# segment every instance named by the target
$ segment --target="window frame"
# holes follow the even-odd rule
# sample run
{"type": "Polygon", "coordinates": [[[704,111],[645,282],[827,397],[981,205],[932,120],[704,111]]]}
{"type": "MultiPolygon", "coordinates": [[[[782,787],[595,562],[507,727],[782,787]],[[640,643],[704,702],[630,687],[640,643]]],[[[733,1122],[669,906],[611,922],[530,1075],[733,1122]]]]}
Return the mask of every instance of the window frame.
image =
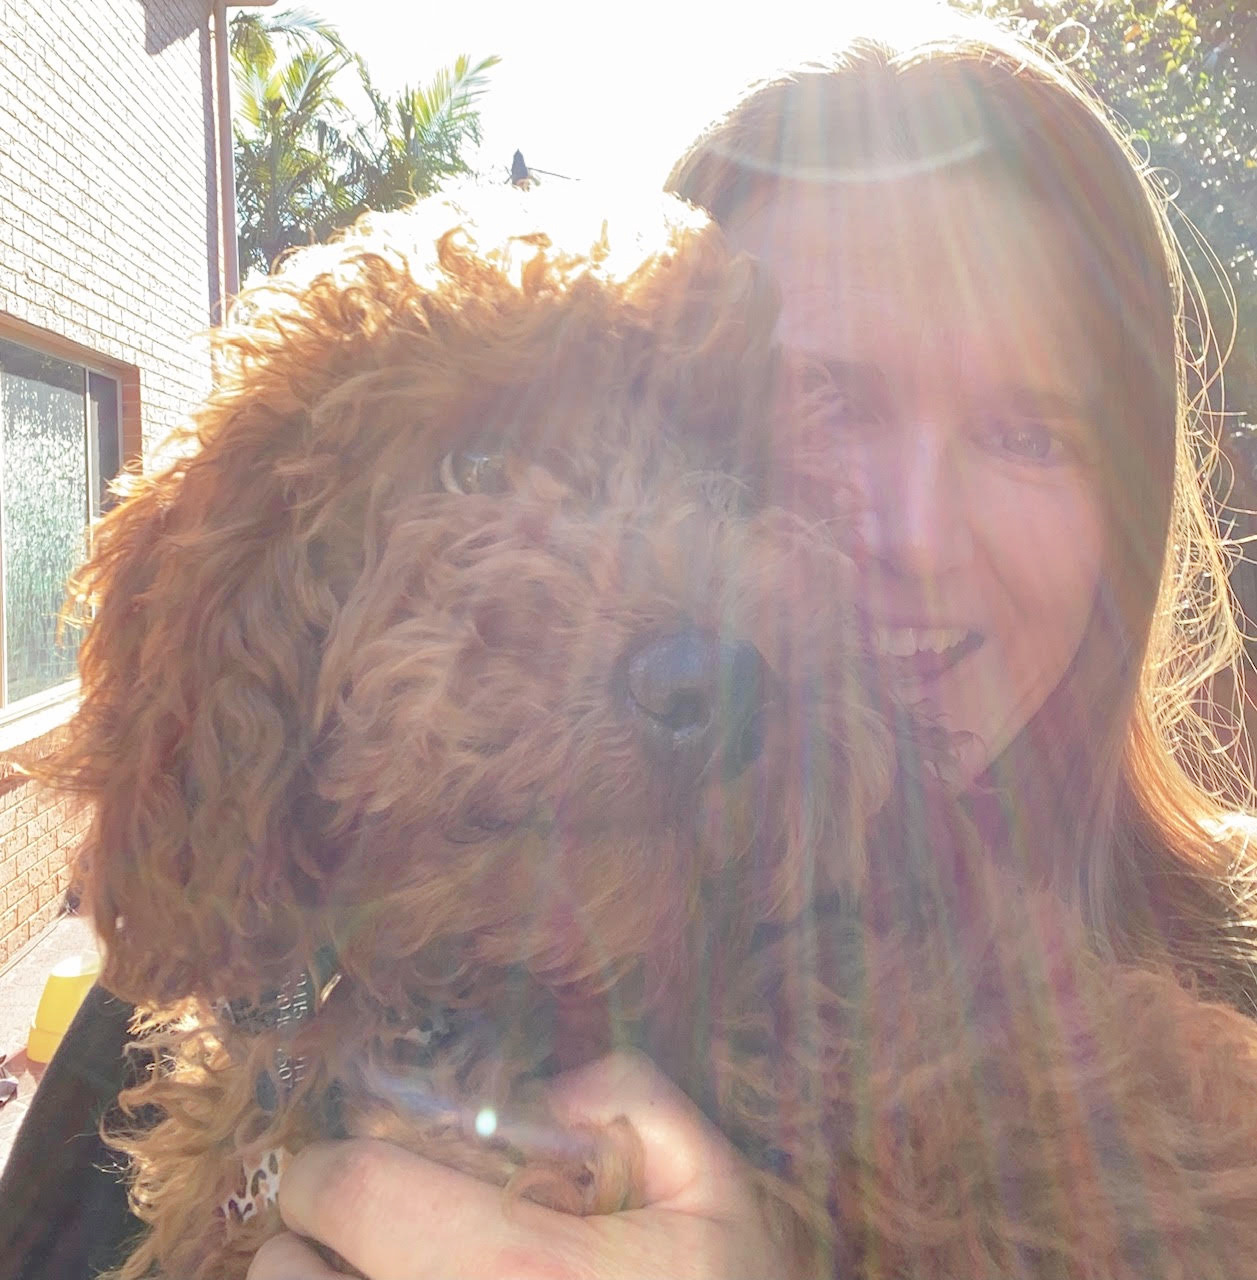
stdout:
{"type": "MultiPolygon", "coordinates": [[[[124,370],[71,343],[56,341],[54,334],[41,341],[41,335],[12,330],[0,322],[0,339],[39,355],[73,365],[82,372],[86,498],[84,514],[87,531],[102,512],[98,428],[93,421],[93,377],[107,379],[112,383],[116,452],[119,474],[127,462],[124,414],[124,370]]],[[[78,675],[9,703],[8,699],[8,657],[3,540],[0,536],[0,750],[6,750],[63,721],[79,695],[78,675]],[[16,723],[30,721],[33,734],[13,733],[16,723]]],[[[0,429],[0,478],[4,468],[4,434],[0,429]]],[[[0,521],[3,517],[3,485],[0,479],[0,521]]]]}

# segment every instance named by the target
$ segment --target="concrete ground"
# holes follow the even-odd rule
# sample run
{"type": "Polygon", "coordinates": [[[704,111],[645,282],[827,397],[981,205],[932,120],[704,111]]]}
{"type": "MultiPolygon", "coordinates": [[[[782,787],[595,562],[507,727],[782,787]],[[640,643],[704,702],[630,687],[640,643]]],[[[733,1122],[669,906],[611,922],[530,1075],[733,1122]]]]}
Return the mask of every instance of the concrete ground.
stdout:
{"type": "Polygon", "coordinates": [[[6,1161],[15,1135],[44,1070],[43,1065],[28,1062],[26,1056],[27,1035],[49,973],[55,965],[73,955],[97,952],[95,934],[85,918],[64,914],[18,953],[0,973],[0,1054],[7,1055],[6,1069],[18,1079],[18,1092],[15,1098],[0,1107],[0,1169],[6,1161]]]}

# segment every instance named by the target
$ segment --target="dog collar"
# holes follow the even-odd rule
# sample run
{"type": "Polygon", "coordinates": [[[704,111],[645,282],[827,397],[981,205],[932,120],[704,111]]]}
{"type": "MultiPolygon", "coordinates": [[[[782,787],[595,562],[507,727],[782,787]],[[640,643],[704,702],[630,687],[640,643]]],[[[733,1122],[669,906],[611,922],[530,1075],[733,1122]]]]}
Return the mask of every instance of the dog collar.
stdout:
{"type": "Polygon", "coordinates": [[[311,969],[303,970],[279,988],[262,993],[257,1002],[245,997],[216,1000],[214,1007],[219,1019],[247,1034],[256,1035],[297,1026],[312,1017],[322,1005],[339,979],[338,958],[333,947],[327,945],[316,951],[311,969]]]}
{"type": "MultiPolygon", "coordinates": [[[[259,1035],[274,1031],[286,1032],[298,1027],[316,1014],[340,978],[336,950],[328,944],[316,951],[311,969],[303,970],[278,989],[264,992],[256,1002],[244,997],[217,1000],[214,1005],[215,1012],[223,1022],[248,1035],[259,1035]]],[[[260,1071],[255,1083],[255,1097],[261,1109],[268,1114],[274,1113],[305,1075],[305,1059],[279,1046],[274,1053],[272,1069],[260,1071]]]]}

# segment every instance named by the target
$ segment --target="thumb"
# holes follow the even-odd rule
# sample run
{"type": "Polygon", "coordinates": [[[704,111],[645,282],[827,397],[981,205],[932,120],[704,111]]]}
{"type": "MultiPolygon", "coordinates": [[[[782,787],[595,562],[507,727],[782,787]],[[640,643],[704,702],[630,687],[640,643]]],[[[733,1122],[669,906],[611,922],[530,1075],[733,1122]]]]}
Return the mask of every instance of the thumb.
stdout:
{"type": "Polygon", "coordinates": [[[591,1064],[555,1077],[547,1089],[552,1114],[561,1125],[605,1128],[626,1120],[640,1140],[643,1158],[643,1193],[646,1206],[665,1208],[711,1218],[724,1218],[753,1208],[746,1168],[738,1153],[683,1092],[640,1053],[616,1052],[591,1064]]]}

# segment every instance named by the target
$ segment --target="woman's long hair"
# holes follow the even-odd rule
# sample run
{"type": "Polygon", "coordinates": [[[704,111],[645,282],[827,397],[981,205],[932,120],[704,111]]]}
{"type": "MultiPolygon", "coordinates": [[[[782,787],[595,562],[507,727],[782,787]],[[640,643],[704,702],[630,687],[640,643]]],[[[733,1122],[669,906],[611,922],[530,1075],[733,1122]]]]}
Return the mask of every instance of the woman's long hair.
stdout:
{"type": "Polygon", "coordinates": [[[1096,97],[1050,54],[982,20],[940,13],[941,30],[911,44],[864,37],[823,65],[809,65],[758,86],[696,142],[674,169],[667,185],[727,224],[789,186],[861,180],[872,173],[971,172],[1005,184],[1054,213],[1091,289],[1079,304],[1079,320],[1095,343],[1105,382],[1096,410],[1098,491],[1107,516],[1107,568],[1087,634],[1063,684],[986,776],[991,794],[1004,798],[1003,836],[1010,857],[1040,863],[1048,840],[1055,883],[1078,896],[1102,948],[1127,957],[1168,956],[1223,998],[1253,1009],[1257,882],[1243,812],[1252,807],[1251,769],[1239,718],[1213,705],[1208,690],[1220,671],[1239,673],[1242,649],[1227,586],[1227,555],[1207,499],[1206,475],[1216,452],[1202,394],[1188,395],[1189,370],[1198,386],[1207,350],[1192,352],[1186,337],[1185,304],[1198,324],[1204,312],[1185,280],[1165,194],[1096,97]]]}

